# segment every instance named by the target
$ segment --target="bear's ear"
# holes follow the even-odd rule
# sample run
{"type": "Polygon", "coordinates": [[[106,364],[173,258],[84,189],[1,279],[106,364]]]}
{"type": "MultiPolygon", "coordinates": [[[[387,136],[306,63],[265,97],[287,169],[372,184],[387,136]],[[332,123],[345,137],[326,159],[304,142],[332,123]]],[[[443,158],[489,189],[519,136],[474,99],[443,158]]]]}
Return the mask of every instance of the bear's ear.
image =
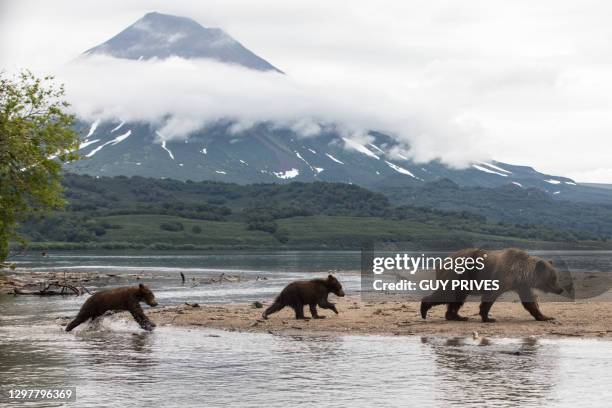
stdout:
{"type": "Polygon", "coordinates": [[[329,280],[327,281],[333,281],[334,279],[333,275],[329,274],[327,279],[329,280]]]}
{"type": "Polygon", "coordinates": [[[535,272],[539,274],[543,272],[547,269],[546,261],[542,260],[538,260],[535,266],[535,272]]]}
{"type": "Polygon", "coordinates": [[[554,266],[554,264],[553,260],[548,260],[549,264],[552,266],[554,266]]]}
{"type": "Polygon", "coordinates": [[[141,291],[144,290],[145,287],[144,286],[141,282],[139,285],[139,288],[141,291]]]}

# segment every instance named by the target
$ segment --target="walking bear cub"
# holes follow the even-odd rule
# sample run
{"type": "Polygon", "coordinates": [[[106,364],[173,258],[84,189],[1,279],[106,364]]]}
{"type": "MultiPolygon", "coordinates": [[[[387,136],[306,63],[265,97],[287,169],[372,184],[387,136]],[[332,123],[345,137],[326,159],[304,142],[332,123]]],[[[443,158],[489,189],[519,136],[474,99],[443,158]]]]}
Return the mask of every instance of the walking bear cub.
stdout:
{"type": "Polygon", "coordinates": [[[133,287],[123,287],[97,292],[85,301],[80,310],[76,318],[68,324],[65,330],[68,332],[89,319],[93,320],[101,316],[107,311],[111,311],[125,310],[129,311],[140,326],[147,331],[151,331],[156,325],[146,317],[139,303],[144,302],[150,306],[157,306],[154,294],[147,286],[140,284],[139,286],[133,287]]]}
{"type": "Polygon", "coordinates": [[[309,305],[311,314],[314,319],[324,318],[326,316],[319,316],[317,312],[317,305],[322,308],[331,310],[338,314],[338,312],[334,304],[327,300],[329,293],[333,293],[337,296],[341,297],[346,296],[339,281],[334,276],[330,275],[325,279],[315,279],[304,281],[296,281],[291,283],[284,288],[276,299],[274,303],[264,311],[262,316],[265,320],[271,314],[279,311],[287,306],[291,307],[295,312],[295,319],[307,319],[304,315],[304,306],[309,305]]]}
{"type": "Polygon", "coordinates": [[[440,289],[422,299],[421,308],[421,315],[424,320],[430,307],[443,304],[447,304],[446,320],[467,320],[467,317],[460,316],[458,312],[470,293],[481,294],[480,315],[483,322],[494,322],[495,320],[489,317],[489,312],[496,299],[505,292],[510,291],[517,292],[524,308],[538,321],[554,320],[554,318],[545,316],[540,310],[533,288],[544,292],[560,294],[564,291],[560,286],[558,273],[551,262],[528,254],[520,249],[509,249],[493,251],[487,251],[479,249],[464,249],[451,255],[452,258],[462,257],[475,259],[480,258],[484,259],[484,268],[478,269],[474,267],[461,274],[456,273],[453,269],[438,269],[436,274],[437,280],[499,280],[499,289],[494,291],[473,292],[458,290],[444,290],[440,289]]]}

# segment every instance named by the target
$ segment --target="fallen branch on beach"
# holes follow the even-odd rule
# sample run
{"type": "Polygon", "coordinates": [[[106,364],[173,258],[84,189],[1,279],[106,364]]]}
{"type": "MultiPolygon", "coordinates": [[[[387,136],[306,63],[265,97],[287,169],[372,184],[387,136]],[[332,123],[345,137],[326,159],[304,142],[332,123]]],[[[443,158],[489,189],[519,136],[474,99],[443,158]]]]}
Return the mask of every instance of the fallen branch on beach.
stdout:
{"type": "Polygon", "coordinates": [[[47,296],[59,296],[74,295],[79,296],[83,293],[80,289],[72,285],[65,283],[61,283],[54,282],[46,284],[43,288],[37,290],[25,290],[14,288],[14,295],[24,295],[47,296]]]}
{"type": "Polygon", "coordinates": [[[196,282],[194,278],[194,282],[191,287],[195,287],[200,285],[201,284],[210,284],[228,282],[236,283],[241,281],[241,277],[236,275],[227,275],[226,277],[225,273],[221,273],[218,277],[212,277],[197,281],[196,282]]]}

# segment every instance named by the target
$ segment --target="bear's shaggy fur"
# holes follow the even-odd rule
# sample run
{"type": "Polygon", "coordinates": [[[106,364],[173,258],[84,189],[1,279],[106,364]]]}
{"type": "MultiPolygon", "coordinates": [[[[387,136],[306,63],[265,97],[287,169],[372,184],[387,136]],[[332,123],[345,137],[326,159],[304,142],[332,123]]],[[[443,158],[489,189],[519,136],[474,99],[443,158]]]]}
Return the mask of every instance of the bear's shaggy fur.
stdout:
{"type": "Polygon", "coordinates": [[[129,311],[142,328],[146,330],[151,331],[156,325],[146,317],[139,303],[144,302],[150,306],[157,306],[154,294],[147,286],[140,284],[139,286],[133,287],[123,287],[97,292],[85,301],[75,319],[67,325],[66,330],[68,332],[89,319],[93,320],[101,316],[107,311],[114,311],[125,310],[129,311]]]}
{"type": "Polygon", "coordinates": [[[472,248],[459,251],[450,256],[454,258],[461,257],[475,259],[479,257],[484,258],[484,267],[481,271],[474,267],[461,274],[457,274],[453,269],[438,269],[436,274],[437,280],[499,280],[499,290],[478,292],[438,290],[422,299],[421,308],[421,315],[424,320],[430,307],[442,304],[447,304],[446,320],[468,320],[458,314],[459,310],[469,294],[482,294],[480,309],[480,315],[483,322],[491,322],[495,321],[488,316],[490,309],[497,298],[503,293],[509,291],[517,292],[524,307],[537,321],[554,320],[542,314],[537,303],[537,296],[532,289],[538,289],[545,292],[560,294],[564,289],[560,287],[558,274],[551,262],[528,254],[524,251],[515,248],[493,251],[472,248]]]}
{"type": "Polygon", "coordinates": [[[303,309],[305,305],[309,305],[311,314],[314,319],[324,318],[324,316],[319,316],[317,312],[317,305],[322,308],[331,310],[338,314],[338,312],[334,304],[327,300],[329,293],[333,293],[337,296],[341,297],[346,296],[339,281],[334,276],[330,275],[325,279],[314,279],[306,281],[296,281],[291,283],[284,288],[271,306],[266,309],[262,316],[265,320],[271,314],[279,311],[287,305],[295,310],[295,319],[308,319],[305,318],[303,309]]]}

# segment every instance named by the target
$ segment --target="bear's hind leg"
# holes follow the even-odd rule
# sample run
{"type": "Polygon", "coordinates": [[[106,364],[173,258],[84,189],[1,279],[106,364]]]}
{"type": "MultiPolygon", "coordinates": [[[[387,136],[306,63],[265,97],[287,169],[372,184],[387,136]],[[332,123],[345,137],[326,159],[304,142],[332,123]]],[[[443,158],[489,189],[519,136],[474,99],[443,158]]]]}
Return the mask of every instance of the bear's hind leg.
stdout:
{"type": "Polygon", "coordinates": [[[304,305],[302,304],[296,304],[291,306],[294,310],[295,312],[295,316],[296,320],[309,320],[309,318],[305,317],[304,314],[304,305]]]}
{"type": "Polygon", "coordinates": [[[480,310],[480,315],[483,322],[488,323],[492,323],[496,321],[494,318],[489,317],[489,313],[491,308],[498,296],[498,293],[493,293],[491,294],[483,295],[481,299],[480,310]]]}
{"type": "Polygon", "coordinates": [[[77,317],[68,324],[65,329],[66,332],[69,332],[81,324],[88,320],[89,317],[86,317],[81,315],[77,315],[77,317]]]}
{"type": "Polygon", "coordinates": [[[310,304],[309,306],[311,315],[313,319],[322,319],[326,317],[324,316],[319,316],[317,311],[316,304],[310,304]]]}
{"type": "Polygon", "coordinates": [[[459,309],[463,306],[464,302],[449,302],[447,306],[447,311],[445,315],[445,319],[451,321],[467,321],[468,317],[463,316],[459,315],[459,309]]]}
{"type": "Polygon", "coordinates": [[[469,319],[466,317],[460,316],[458,312],[463,305],[469,293],[465,291],[460,291],[453,294],[452,299],[453,297],[453,302],[448,302],[447,307],[447,311],[445,316],[446,320],[459,321],[466,321],[469,319]]]}
{"type": "Polygon", "coordinates": [[[263,319],[267,319],[269,315],[277,312],[281,310],[286,306],[276,301],[274,303],[263,312],[262,317],[263,319]]]}
{"type": "Polygon", "coordinates": [[[442,291],[437,291],[427,296],[423,297],[420,308],[421,317],[426,320],[427,314],[430,309],[435,306],[447,303],[443,301],[444,295],[442,291]]]}
{"type": "Polygon", "coordinates": [[[491,308],[494,303],[494,301],[482,301],[480,305],[480,313],[479,313],[483,322],[488,323],[492,323],[496,321],[496,319],[489,317],[489,312],[491,308]]]}

